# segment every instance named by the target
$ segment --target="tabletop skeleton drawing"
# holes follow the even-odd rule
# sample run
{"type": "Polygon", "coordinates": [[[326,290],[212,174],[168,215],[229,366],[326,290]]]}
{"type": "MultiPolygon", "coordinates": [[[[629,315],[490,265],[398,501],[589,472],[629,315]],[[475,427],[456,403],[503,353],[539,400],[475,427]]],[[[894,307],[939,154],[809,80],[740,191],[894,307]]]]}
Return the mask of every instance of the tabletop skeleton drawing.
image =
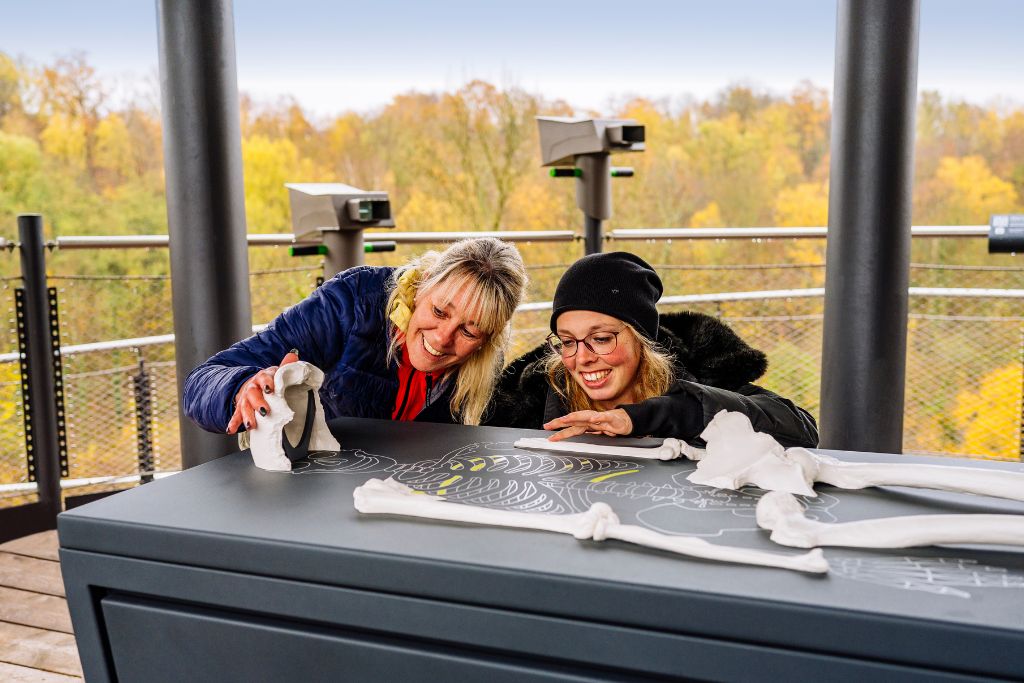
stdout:
{"type": "MultiPolygon", "coordinates": [[[[680,459],[668,465],[652,461],[572,454],[566,451],[551,452],[518,450],[510,442],[468,443],[441,456],[403,464],[390,457],[355,449],[311,453],[309,459],[294,463],[292,475],[340,474],[389,477],[410,489],[459,503],[493,509],[548,515],[579,515],[601,501],[621,508],[620,500],[639,526],[663,534],[714,537],[735,533],[759,533],[754,522],[756,507],[767,491],[751,486],[733,490],[695,483],[694,462],[680,459]],[[674,471],[664,483],[653,483],[638,474],[651,467],[671,467],[674,471]],[[680,510],[714,513],[700,516],[674,514],[680,510]]],[[[841,556],[833,560],[830,572],[835,577],[897,589],[921,591],[943,596],[970,598],[969,589],[1024,589],[1024,576],[965,558],[841,556]]],[[[833,510],[840,500],[834,494],[810,490],[815,496],[803,495],[798,497],[805,518],[828,524],[837,521],[833,510]]]]}

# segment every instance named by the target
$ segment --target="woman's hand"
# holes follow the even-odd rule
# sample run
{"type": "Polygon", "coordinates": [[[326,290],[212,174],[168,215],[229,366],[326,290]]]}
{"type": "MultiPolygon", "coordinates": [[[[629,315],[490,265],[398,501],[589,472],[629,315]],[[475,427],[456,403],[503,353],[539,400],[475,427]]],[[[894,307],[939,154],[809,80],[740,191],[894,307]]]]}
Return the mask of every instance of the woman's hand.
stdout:
{"type": "Polygon", "coordinates": [[[609,411],[592,411],[588,410],[574,412],[547,422],[542,426],[547,430],[560,430],[548,439],[552,441],[558,441],[585,433],[602,434],[612,436],[627,435],[632,432],[632,423],[628,414],[622,409],[614,409],[609,411]]]}
{"type": "Polygon", "coordinates": [[[298,352],[293,349],[284,356],[279,366],[271,366],[260,371],[244,383],[236,395],[234,402],[235,408],[226,430],[226,434],[235,434],[244,423],[247,430],[255,427],[255,413],[259,412],[263,416],[269,415],[270,407],[263,396],[274,391],[274,376],[279,367],[288,364],[298,362],[298,352]]]}

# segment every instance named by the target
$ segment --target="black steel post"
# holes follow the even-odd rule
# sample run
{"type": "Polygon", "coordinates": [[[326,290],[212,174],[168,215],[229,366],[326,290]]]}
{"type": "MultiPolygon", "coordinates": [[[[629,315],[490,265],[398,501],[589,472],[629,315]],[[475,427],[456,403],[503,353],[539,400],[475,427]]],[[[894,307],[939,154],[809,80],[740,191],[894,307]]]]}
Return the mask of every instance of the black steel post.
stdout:
{"type": "Polygon", "coordinates": [[[607,153],[578,155],[575,160],[576,165],[580,172],[576,179],[576,193],[577,203],[584,215],[584,234],[585,254],[600,253],[603,249],[603,221],[610,217],[612,204],[610,181],[610,158],[607,153]]]}
{"type": "Polygon", "coordinates": [[[55,349],[50,332],[50,313],[45,264],[45,248],[42,217],[37,214],[18,215],[22,277],[24,284],[23,305],[19,311],[26,333],[25,353],[28,372],[27,382],[23,381],[23,388],[27,386],[31,399],[26,406],[26,447],[29,453],[29,477],[37,482],[39,500],[54,521],[61,510],[60,483],[61,470],[54,360],[60,354],[59,343],[55,349]]]}
{"type": "Polygon", "coordinates": [[[322,233],[323,243],[327,248],[327,253],[324,260],[324,277],[328,279],[345,270],[353,267],[365,264],[365,250],[362,230],[329,230],[322,233]]]}
{"type": "MultiPolygon", "coordinates": [[[[187,373],[214,353],[251,334],[251,318],[241,152],[241,138],[236,73],[232,4],[230,0],[157,0],[160,73],[177,378],[180,398],[187,373]]],[[[232,437],[207,433],[183,417],[180,421],[182,464],[187,468],[216,458],[238,447],[232,437]]]]}
{"type": "Polygon", "coordinates": [[[827,245],[820,424],[821,447],[865,451],[902,452],[906,352],[918,42],[920,0],[840,0],[838,8],[831,150],[829,221],[827,245]]]}
{"type": "Polygon", "coordinates": [[[602,252],[603,248],[603,230],[602,228],[603,220],[584,214],[584,238],[585,254],[588,255],[602,252]]]}
{"type": "Polygon", "coordinates": [[[138,373],[132,376],[135,404],[137,439],[137,457],[141,483],[147,483],[153,480],[154,462],[154,455],[152,425],[152,393],[149,374],[146,369],[144,359],[140,358],[138,365],[138,373]]]}

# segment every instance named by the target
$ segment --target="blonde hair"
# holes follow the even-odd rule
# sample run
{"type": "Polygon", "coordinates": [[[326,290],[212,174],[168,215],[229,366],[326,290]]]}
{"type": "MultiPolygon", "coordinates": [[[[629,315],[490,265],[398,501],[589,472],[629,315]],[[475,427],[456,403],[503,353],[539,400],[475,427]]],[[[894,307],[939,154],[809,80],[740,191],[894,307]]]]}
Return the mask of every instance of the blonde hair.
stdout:
{"type": "MultiPolygon", "coordinates": [[[[524,297],[528,279],[521,255],[512,244],[488,237],[463,240],[453,244],[442,252],[428,251],[395,271],[385,310],[389,313],[402,304],[413,310],[418,294],[439,289],[442,299],[449,301],[453,293],[467,283],[471,286],[466,300],[475,301],[474,322],[488,337],[482,346],[457,367],[456,386],[450,402],[451,414],[460,417],[463,424],[478,425],[493,391],[511,341],[510,320],[524,297]],[[408,272],[413,275],[411,287],[400,286],[399,282],[408,272]]],[[[387,353],[388,364],[394,362],[408,326],[407,318],[404,323],[389,324],[390,338],[387,353]],[[403,334],[393,334],[396,328],[403,334]]]]}
{"type": "MultiPolygon", "coordinates": [[[[670,389],[675,377],[674,363],[672,356],[628,323],[624,323],[625,328],[638,343],[639,361],[633,387],[635,403],[664,394],[670,389]]],[[[551,387],[567,404],[569,412],[585,410],[602,410],[592,401],[583,388],[565,368],[563,360],[559,354],[552,350],[543,359],[543,366],[551,387]]]]}

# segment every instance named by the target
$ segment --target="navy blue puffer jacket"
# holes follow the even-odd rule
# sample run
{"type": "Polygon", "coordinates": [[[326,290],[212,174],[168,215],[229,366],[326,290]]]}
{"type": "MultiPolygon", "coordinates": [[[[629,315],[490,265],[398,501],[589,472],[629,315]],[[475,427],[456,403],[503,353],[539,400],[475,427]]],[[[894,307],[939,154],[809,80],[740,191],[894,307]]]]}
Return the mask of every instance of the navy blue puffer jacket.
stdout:
{"type": "MultiPolygon", "coordinates": [[[[384,313],[393,268],[362,266],[344,271],[327,281],[308,298],[283,312],[263,331],[224,350],[193,370],[186,379],[183,400],[184,413],[206,430],[224,433],[232,412],[232,401],[244,382],[265,367],[277,365],[290,349],[298,349],[300,360],[308,361],[324,371],[325,378],[320,395],[327,419],[340,416],[390,418],[398,389],[397,368],[386,361],[389,322],[384,313]]],[[[434,400],[416,419],[439,422],[453,421],[446,396],[434,400]]]]}

